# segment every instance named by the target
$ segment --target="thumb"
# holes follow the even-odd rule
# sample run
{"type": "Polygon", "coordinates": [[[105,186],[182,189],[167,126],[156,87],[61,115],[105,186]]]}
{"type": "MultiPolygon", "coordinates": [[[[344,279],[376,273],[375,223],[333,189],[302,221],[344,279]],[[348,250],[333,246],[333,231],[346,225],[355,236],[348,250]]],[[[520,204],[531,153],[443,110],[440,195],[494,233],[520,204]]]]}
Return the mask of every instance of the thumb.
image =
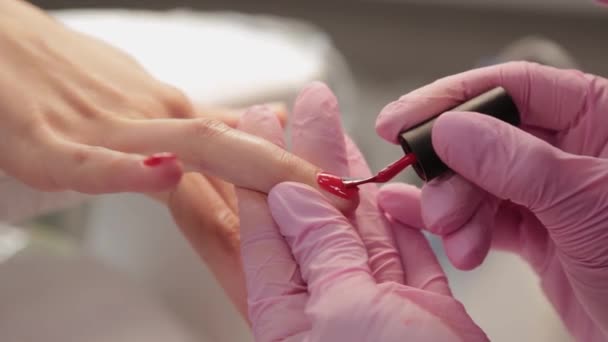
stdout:
{"type": "Polygon", "coordinates": [[[440,158],[453,170],[492,195],[526,207],[536,214],[547,228],[570,225],[576,222],[574,207],[579,207],[592,198],[600,201],[605,197],[602,190],[607,179],[608,164],[601,159],[567,153],[524,131],[488,116],[475,113],[452,112],[440,116],[434,126],[432,134],[433,145],[440,158]]]}
{"type": "Polygon", "coordinates": [[[546,228],[557,248],[557,253],[574,292],[589,315],[606,331],[608,296],[606,275],[608,248],[608,232],[604,229],[608,210],[608,199],[605,194],[608,181],[608,162],[604,159],[569,154],[527,133],[493,118],[473,113],[450,113],[439,118],[433,129],[433,144],[440,158],[455,171],[491,194],[529,208],[546,228]]]}
{"type": "Polygon", "coordinates": [[[312,295],[324,293],[327,289],[336,284],[344,285],[344,281],[357,281],[358,285],[363,284],[375,284],[368,265],[367,253],[361,240],[352,226],[340,212],[328,203],[326,199],[318,192],[307,186],[296,183],[282,183],[272,188],[268,198],[270,210],[274,219],[285,237],[300,268],[301,274],[312,295]]]}

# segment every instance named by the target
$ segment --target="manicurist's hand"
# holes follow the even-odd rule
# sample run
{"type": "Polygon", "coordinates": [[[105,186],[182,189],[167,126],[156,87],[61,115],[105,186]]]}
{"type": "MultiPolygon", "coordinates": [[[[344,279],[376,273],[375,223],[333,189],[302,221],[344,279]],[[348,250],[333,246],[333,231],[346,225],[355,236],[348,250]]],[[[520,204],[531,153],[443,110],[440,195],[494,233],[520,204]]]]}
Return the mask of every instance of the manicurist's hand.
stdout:
{"type": "MultiPolygon", "coordinates": [[[[394,236],[391,227],[399,223],[389,222],[378,209],[376,203],[377,188],[374,184],[362,186],[359,192],[360,202],[356,210],[343,215],[317,190],[303,184],[283,183],[275,187],[268,195],[238,187],[237,193],[241,226],[241,248],[247,288],[250,319],[257,341],[400,341],[404,340],[429,341],[486,341],[485,335],[472,321],[463,308],[450,294],[446,278],[426,240],[419,231],[401,226],[394,236]]],[[[292,151],[329,172],[343,176],[366,177],[370,171],[357,147],[343,134],[336,100],[327,87],[315,83],[303,91],[297,100],[292,116],[292,151]]],[[[276,117],[261,108],[255,108],[244,115],[239,126],[245,130],[255,132],[280,146],[284,146],[283,134],[276,117]]],[[[421,222],[419,206],[409,211],[421,222]]]]}
{"type": "Polygon", "coordinates": [[[434,125],[432,135],[433,146],[440,157],[456,174],[431,181],[420,190],[402,185],[390,185],[382,189],[379,198],[380,206],[397,220],[405,224],[413,223],[405,207],[418,200],[426,229],[442,237],[447,255],[455,266],[468,270],[480,264],[491,246],[520,254],[542,278],[542,287],[572,334],[580,341],[605,341],[608,336],[608,194],[608,79],[572,70],[560,70],[535,64],[518,62],[479,69],[448,77],[406,95],[383,110],[377,122],[377,130],[383,138],[393,141],[400,131],[482,92],[497,86],[504,87],[518,106],[522,121],[521,128],[516,128],[493,118],[475,113],[452,112],[441,115],[434,125]]]}

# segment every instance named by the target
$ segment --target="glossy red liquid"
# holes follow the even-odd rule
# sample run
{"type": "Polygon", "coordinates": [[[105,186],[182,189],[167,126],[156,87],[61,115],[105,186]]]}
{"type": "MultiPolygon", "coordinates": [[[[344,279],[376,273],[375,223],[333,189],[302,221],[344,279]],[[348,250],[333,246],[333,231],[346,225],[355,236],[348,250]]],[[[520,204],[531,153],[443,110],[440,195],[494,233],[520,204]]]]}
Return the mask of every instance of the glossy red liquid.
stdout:
{"type": "Polygon", "coordinates": [[[319,173],[317,176],[317,182],[322,189],[337,196],[345,199],[349,199],[355,196],[358,192],[358,188],[354,187],[346,187],[341,178],[335,175],[327,173],[319,173]]]}
{"type": "Polygon", "coordinates": [[[373,177],[375,182],[382,183],[387,182],[393,178],[399,173],[407,167],[415,163],[416,159],[415,154],[411,153],[406,155],[400,159],[389,165],[377,173],[377,175],[373,177]]]}
{"type": "Polygon", "coordinates": [[[408,154],[383,169],[373,176],[366,178],[355,179],[349,178],[343,178],[342,181],[343,185],[347,188],[356,188],[360,185],[371,183],[385,183],[389,181],[397,175],[397,174],[410,165],[416,162],[416,157],[412,154],[408,154]]]}
{"type": "Polygon", "coordinates": [[[177,157],[175,154],[171,153],[158,153],[150,156],[143,161],[143,164],[149,167],[155,167],[167,162],[175,160],[177,157]]]}

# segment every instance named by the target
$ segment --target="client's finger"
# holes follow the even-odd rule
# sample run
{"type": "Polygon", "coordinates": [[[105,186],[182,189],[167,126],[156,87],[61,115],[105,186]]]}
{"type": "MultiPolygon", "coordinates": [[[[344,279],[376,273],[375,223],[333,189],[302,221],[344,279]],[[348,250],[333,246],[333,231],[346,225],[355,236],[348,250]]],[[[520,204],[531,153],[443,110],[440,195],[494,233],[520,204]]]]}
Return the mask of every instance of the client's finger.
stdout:
{"type": "MultiPolygon", "coordinates": [[[[220,121],[231,127],[235,127],[237,126],[242,115],[245,113],[246,109],[240,108],[224,108],[213,106],[199,104],[195,104],[196,116],[199,117],[213,119],[220,121]]],[[[283,127],[287,121],[287,108],[284,103],[278,102],[270,103],[265,105],[278,119],[283,127]]]]}
{"type": "Polygon", "coordinates": [[[169,189],[178,183],[182,175],[182,167],[174,155],[165,153],[157,154],[147,157],[135,154],[124,153],[101,147],[85,145],[59,139],[55,139],[50,145],[50,152],[34,148],[29,165],[17,165],[16,168],[22,168],[23,181],[33,186],[50,191],[65,190],[73,190],[85,193],[95,194],[117,192],[151,192],[169,189]],[[47,161],[46,165],[39,164],[45,160],[47,161]]]}
{"type": "Polygon", "coordinates": [[[267,193],[274,185],[286,180],[294,181],[316,186],[316,178],[321,169],[289,153],[280,147],[266,140],[229,127],[218,121],[207,119],[158,119],[146,121],[130,121],[109,138],[109,144],[120,150],[145,152],[163,149],[174,153],[192,170],[207,173],[221,178],[237,186],[267,193]]]}
{"type": "Polygon", "coordinates": [[[239,250],[239,221],[237,215],[208,179],[198,173],[189,173],[184,176],[176,189],[168,194],[167,205],[181,231],[197,253],[205,262],[229,297],[243,316],[246,316],[247,309],[246,294],[239,250]]]}

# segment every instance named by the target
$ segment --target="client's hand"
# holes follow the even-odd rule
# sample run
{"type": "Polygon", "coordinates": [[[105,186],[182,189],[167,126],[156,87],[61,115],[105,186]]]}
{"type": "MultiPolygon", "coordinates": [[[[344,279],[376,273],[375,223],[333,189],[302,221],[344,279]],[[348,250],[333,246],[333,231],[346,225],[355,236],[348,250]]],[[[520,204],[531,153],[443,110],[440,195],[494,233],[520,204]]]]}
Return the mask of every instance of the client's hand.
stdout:
{"type": "MultiPolygon", "coordinates": [[[[316,186],[317,167],[283,150],[269,142],[234,129],[217,118],[201,115],[181,92],[153,78],[129,56],[103,42],[65,27],[39,9],[24,1],[8,0],[0,2],[0,49],[3,53],[0,65],[0,136],[0,170],[37,189],[50,191],[71,190],[89,193],[124,192],[152,192],[169,190],[178,183],[182,174],[180,160],[188,171],[205,172],[243,187],[265,192],[282,181],[297,181],[316,186]]],[[[336,205],[344,207],[343,201],[335,199],[336,205]]]]}

